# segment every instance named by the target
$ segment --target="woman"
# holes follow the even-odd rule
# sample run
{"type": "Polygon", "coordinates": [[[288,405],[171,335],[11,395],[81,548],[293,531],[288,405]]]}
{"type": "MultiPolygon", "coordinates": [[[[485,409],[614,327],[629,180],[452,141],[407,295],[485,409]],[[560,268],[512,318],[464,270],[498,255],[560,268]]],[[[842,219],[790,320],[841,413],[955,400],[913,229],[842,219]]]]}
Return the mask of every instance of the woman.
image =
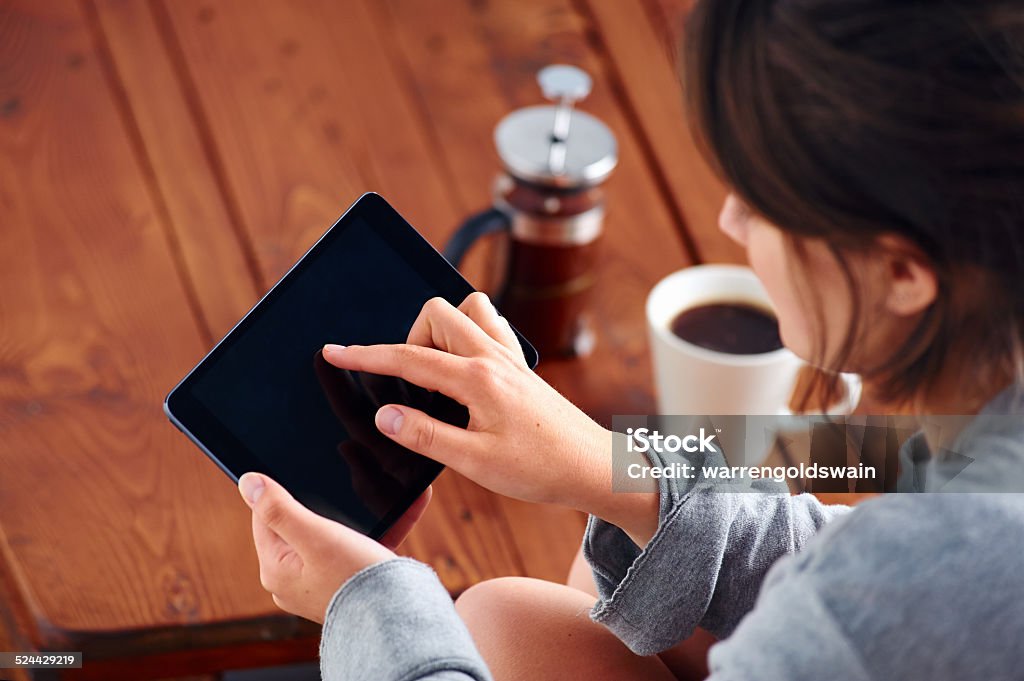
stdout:
{"type": "MultiPolygon", "coordinates": [[[[380,431],[501,494],[576,508],[591,514],[582,549],[594,577],[567,586],[520,578],[488,581],[467,591],[454,607],[430,568],[391,553],[427,503],[424,497],[381,545],[306,510],[270,479],[249,473],[239,483],[251,508],[263,582],[282,608],[325,624],[321,649],[324,678],[421,679],[673,679],[690,674],[687,637],[719,638],[708,657],[713,679],[1018,678],[1016,640],[1024,625],[1020,548],[1024,543],[1024,499],[1015,494],[900,494],[873,499],[854,508],[822,505],[812,496],[717,494],[699,483],[667,480],[645,494],[611,493],[611,436],[527,369],[511,330],[483,296],[475,293],[456,309],[437,299],[424,307],[404,346],[325,347],[324,356],[338,367],[397,375],[467,404],[472,420],[464,431],[405,407],[385,405],[375,417],[380,431]]],[[[827,372],[859,372],[881,401],[918,414],[981,414],[958,432],[922,430],[901,449],[903,468],[925,490],[990,491],[1024,472],[1024,353],[1024,12],[1016,1],[780,0],[701,0],[688,21],[684,72],[694,123],[711,159],[732,190],[721,213],[720,228],[744,247],[776,310],[784,344],[827,372]],[[947,449],[978,463],[951,468],[947,449]]]]}

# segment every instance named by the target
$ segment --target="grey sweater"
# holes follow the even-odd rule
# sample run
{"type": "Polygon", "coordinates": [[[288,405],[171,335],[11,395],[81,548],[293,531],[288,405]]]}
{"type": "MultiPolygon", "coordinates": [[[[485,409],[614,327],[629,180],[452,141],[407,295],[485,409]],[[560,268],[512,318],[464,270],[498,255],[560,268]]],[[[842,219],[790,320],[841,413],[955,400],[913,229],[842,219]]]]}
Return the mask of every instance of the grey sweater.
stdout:
{"type": "MultiPolygon", "coordinates": [[[[924,494],[892,494],[849,507],[823,505],[810,495],[721,493],[699,480],[661,479],[660,523],[657,533],[642,551],[619,528],[591,516],[584,539],[584,553],[593,570],[600,596],[591,614],[638,654],[647,655],[669,648],[701,626],[723,639],[710,652],[711,679],[863,680],[872,679],[1024,679],[1024,656],[1018,647],[1024,630],[1024,494],[1024,432],[1022,401],[1011,385],[990,402],[945,451],[929,452],[923,432],[910,437],[900,451],[903,486],[924,494]]],[[[492,678],[442,586],[430,567],[403,557],[367,568],[344,584],[329,604],[321,644],[321,666],[324,679],[441,680],[492,678]]]]}

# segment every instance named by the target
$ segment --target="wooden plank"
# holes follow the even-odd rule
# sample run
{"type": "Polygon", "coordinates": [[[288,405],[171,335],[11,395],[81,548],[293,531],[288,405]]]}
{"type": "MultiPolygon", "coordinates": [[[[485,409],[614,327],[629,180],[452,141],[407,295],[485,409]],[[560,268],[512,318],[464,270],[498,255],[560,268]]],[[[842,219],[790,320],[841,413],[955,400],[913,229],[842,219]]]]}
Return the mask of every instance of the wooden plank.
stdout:
{"type": "Polygon", "coordinates": [[[250,641],[217,647],[209,646],[195,650],[185,649],[138,658],[128,657],[101,659],[86,657],[82,668],[61,673],[61,681],[110,681],[114,679],[124,679],[134,681],[216,681],[223,678],[219,671],[229,668],[233,670],[269,667],[288,663],[317,660],[320,635],[297,638],[277,638],[271,642],[254,636],[250,641]],[[198,676],[197,670],[212,670],[213,674],[198,676]]]}
{"type": "Polygon", "coordinates": [[[20,1],[0,5],[0,203],[4,217],[0,238],[0,281],[10,294],[0,299],[0,518],[4,536],[3,569],[33,620],[32,642],[42,649],[80,649],[95,657],[144,654],[204,646],[203,633],[211,629],[220,643],[296,636],[296,618],[282,616],[259,585],[247,511],[230,482],[165,422],[159,406],[165,393],[202,352],[203,346],[182,280],[168,251],[168,233],[124,124],[128,114],[110,93],[110,72],[77,3],[20,1]]]}
{"type": "Polygon", "coordinates": [[[442,229],[450,217],[444,185],[433,161],[433,151],[417,126],[416,112],[399,96],[380,44],[373,47],[363,33],[368,27],[354,13],[359,5],[322,2],[226,2],[213,5],[193,0],[155,4],[173,27],[186,66],[222,158],[230,190],[237,197],[241,216],[255,243],[259,266],[272,282],[334,221],[340,211],[367,189],[379,189],[418,226],[427,231],[442,229]],[[375,48],[372,53],[353,53],[353,44],[375,48]]]}
{"type": "MultiPolygon", "coordinates": [[[[27,635],[33,627],[32,616],[18,590],[10,570],[6,567],[14,560],[1,526],[0,529],[0,650],[5,652],[34,651],[34,645],[27,635]]],[[[4,681],[32,681],[28,670],[4,669],[4,681]]]]}
{"type": "Polygon", "coordinates": [[[210,342],[223,336],[255,302],[264,287],[249,259],[252,245],[245,241],[237,211],[221,191],[225,189],[223,179],[215,170],[218,159],[202,126],[193,124],[197,115],[186,84],[179,80],[149,4],[132,0],[98,0],[95,5],[85,5],[95,16],[115,70],[115,89],[130,112],[129,123],[141,142],[143,170],[153,184],[157,205],[165,213],[164,220],[172,227],[173,245],[180,250],[188,276],[186,282],[194,287],[198,307],[210,342]]]}
{"type": "MultiPolygon", "coordinates": [[[[453,2],[441,12],[428,0],[395,0],[368,3],[401,52],[409,80],[425,110],[451,170],[461,209],[466,213],[490,202],[490,180],[500,168],[492,143],[493,126],[514,108],[544,102],[535,81],[536,70],[549,63],[568,62],[583,66],[594,78],[594,92],[581,107],[603,119],[619,137],[621,164],[608,184],[609,210],[594,306],[599,341],[593,355],[583,360],[541,362],[540,374],[594,417],[607,423],[613,413],[647,413],[653,406],[643,306],[648,289],[662,276],[689,263],[681,247],[671,215],[648,168],[639,143],[615,93],[604,64],[587,39],[586,23],[568,2],[548,0],[525,3],[503,0],[487,2],[453,2]]],[[[531,574],[550,579],[564,579],[582,534],[582,519],[573,516],[552,524],[542,515],[553,511],[504,500],[509,522],[531,574]]]]}
{"type": "MultiPolygon", "coordinates": [[[[385,36],[375,34],[373,24],[358,3],[300,2],[226,2],[211,6],[199,1],[156,4],[158,18],[172,38],[172,51],[180,50],[183,78],[194,84],[198,108],[209,127],[230,193],[236,197],[243,226],[253,241],[257,264],[264,279],[272,283],[360,193],[370,189],[380,191],[429,236],[438,234],[454,221],[456,214],[437,164],[437,155],[399,76],[390,67],[385,36]]],[[[495,496],[456,474],[447,473],[437,480],[433,504],[406,544],[407,552],[434,565],[448,588],[455,594],[483,578],[524,572],[495,496]]]]}
{"type": "Polygon", "coordinates": [[[692,1],[680,0],[654,6],[644,12],[644,3],[626,3],[615,0],[580,0],[608,54],[610,64],[629,108],[636,120],[658,176],[663,183],[686,237],[702,262],[746,262],[744,251],[718,230],[717,219],[726,190],[700,154],[689,128],[683,94],[678,77],[676,48],[681,36],[682,19],[692,1]]]}

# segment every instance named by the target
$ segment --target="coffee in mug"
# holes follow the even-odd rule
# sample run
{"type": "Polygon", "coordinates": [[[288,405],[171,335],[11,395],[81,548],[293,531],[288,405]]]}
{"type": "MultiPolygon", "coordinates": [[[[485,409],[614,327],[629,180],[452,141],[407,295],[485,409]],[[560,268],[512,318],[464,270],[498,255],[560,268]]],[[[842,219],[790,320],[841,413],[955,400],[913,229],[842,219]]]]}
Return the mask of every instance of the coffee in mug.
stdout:
{"type": "Polygon", "coordinates": [[[676,315],[670,325],[672,332],[680,339],[707,349],[723,353],[744,355],[771,352],[783,347],[779,331],[778,319],[767,307],[744,301],[730,301],[703,304],[685,309],[676,315]]]}
{"type": "MultiPolygon", "coordinates": [[[[717,345],[723,340],[723,323],[727,335],[735,332],[735,314],[724,315],[721,307],[741,302],[769,311],[773,308],[761,283],[748,267],[713,264],[689,267],[669,275],[653,288],[647,299],[646,308],[659,412],[663,414],[708,415],[737,415],[776,414],[785,409],[798,372],[803,362],[780,343],[776,349],[766,352],[723,352],[683,338],[675,332],[678,326],[691,339],[717,345]]],[[[734,349],[746,349],[750,338],[736,338],[727,343],[734,349]]]]}
{"type": "MultiPolygon", "coordinates": [[[[687,415],[775,415],[791,413],[789,403],[798,376],[808,365],[782,344],[777,319],[762,284],[750,268],[736,265],[710,264],[689,267],[668,275],[653,288],[645,303],[659,413],[687,415]]],[[[846,394],[828,413],[849,413],[859,400],[859,383],[853,374],[843,374],[846,394]]]]}

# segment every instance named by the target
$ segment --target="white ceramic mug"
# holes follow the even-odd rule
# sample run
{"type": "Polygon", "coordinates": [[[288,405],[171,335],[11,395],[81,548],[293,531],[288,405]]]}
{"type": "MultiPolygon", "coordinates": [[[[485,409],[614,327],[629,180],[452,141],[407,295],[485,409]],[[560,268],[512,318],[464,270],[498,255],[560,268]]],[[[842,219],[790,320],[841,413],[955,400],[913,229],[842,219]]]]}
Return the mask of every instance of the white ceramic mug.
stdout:
{"type": "MultiPolygon", "coordinates": [[[[659,413],[690,415],[776,415],[789,413],[788,405],[799,371],[806,363],[786,348],[758,354],[730,354],[707,349],[683,340],[672,332],[671,323],[681,311],[703,304],[734,302],[745,302],[772,310],[772,305],[760,281],[750,268],[736,265],[710,264],[690,267],[668,275],[651,290],[646,303],[646,311],[659,413]]],[[[844,375],[847,385],[847,397],[842,404],[829,409],[829,413],[845,413],[851,410],[859,398],[859,381],[849,375],[844,375]]]]}

